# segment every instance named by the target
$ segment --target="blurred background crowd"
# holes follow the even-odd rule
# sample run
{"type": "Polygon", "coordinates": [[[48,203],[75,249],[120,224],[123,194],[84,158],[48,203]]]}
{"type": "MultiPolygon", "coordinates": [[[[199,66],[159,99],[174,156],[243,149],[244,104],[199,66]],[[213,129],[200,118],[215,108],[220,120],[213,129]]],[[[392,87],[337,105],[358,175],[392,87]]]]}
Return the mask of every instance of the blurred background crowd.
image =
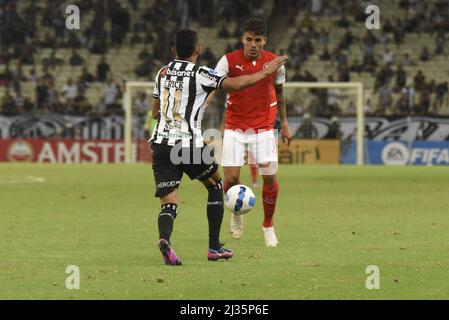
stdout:
{"type": "MultiPolygon", "coordinates": [[[[449,77],[448,35],[449,29],[449,0],[388,0],[374,2],[381,9],[381,30],[369,30],[365,28],[366,8],[372,1],[350,0],[116,0],[79,0],[66,3],[62,1],[0,0],[0,115],[55,113],[73,115],[98,115],[121,114],[125,80],[152,81],[159,67],[171,60],[170,40],[175,30],[187,26],[198,31],[203,48],[199,63],[213,67],[223,54],[239,48],[242,22],[251,15],[265,18],[270,30],[267,48],[277,53],[287,53],[290,58],[287,67],[287,81],[363,82],[365,111],[367,115],[449,115],[448,81],[449,77]],[[69,30],[65,27],[66,17],[65,8],[71,4],[79,5],[81,15],[81,30],[69,30]]],[[[291,92],[287,99],[289,115],[340,116],[356,114],[354,102],[345,102],[343,91],[335,89],[313,90],[305,99],[300,92],[291,92]]],[[[143,91],[133,97],[134,113],[144,115],[151,107],[151,95],[143,91]]]]}

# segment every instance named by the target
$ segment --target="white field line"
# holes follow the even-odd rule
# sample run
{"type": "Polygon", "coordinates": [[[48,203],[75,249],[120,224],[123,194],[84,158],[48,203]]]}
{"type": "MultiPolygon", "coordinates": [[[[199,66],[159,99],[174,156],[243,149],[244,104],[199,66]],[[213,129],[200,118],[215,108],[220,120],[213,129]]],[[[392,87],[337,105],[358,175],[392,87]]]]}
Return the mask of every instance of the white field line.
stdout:
{"type": "Polygon", "coordinates": [[[0,184],[5,184],[24,183],[41,183],[46,182],[46,179],[42,177],[33,176],[17,177],[11,176],[13,177],[1,177],[0,175],[0,184]]]}

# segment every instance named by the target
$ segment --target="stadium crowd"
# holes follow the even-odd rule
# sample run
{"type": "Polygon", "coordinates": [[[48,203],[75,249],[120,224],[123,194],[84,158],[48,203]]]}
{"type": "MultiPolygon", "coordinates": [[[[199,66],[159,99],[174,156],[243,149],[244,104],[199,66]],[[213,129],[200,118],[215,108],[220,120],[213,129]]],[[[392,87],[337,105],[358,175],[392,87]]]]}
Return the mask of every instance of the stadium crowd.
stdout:
{"type": "MultiPolygon", "coordinates": [[[[442,108],[449,105],[448,82],[436,80],[426,75],[425,69],[412,73],[407,71],[408,66],[418,66],[437,57],[448,59],[447,36],[449,29],[449,0],[400,0],[395,2],[401,13],[394,22],[389,19],[382,21],[382,30],[374,30],[361,37],[354,30],[366,20],[365,8],[370,1],[276,0],[271,13],[267,11],[264,0],[223,0],[219,1],[201,0],[175,1],[161,0],[148,7],[143,7],[141,0],[79,0],[74,2],[83,14],[92,14],[93,18],[89,26],[78,31],[65,29],[65,12],[57,1],[45,0],[43,8],[34,1],[20,1],[27,4],[19,7],[16,0],[0,0],[0,87],[4,88],[0,93],[0,113],[6,115],[47,112],[55,112],[76,115],[122,113],[123,82],[105,56],[110,51],[119,53],[122,47],[146,44],[135,59],[135,79],[151,80],[160,65],[170,60],[170,39],[176,29],[192,25],[217,30],[216,38],[229,40],[223,53],[239,48],[240,24],[249,16],[270,17],[271,25],[280,24],[279,19],[285,19],[287,24],[292,25],[300,12],[302,17],[288,48],[271,48],[280,53],[284,51],[289,54],[288,81],[352,81],[354,75],[369,74],[374,80],[374,95],[366,100],[366,113],[379,115],[390,114],[439,114],[442,108]],[[433,38],[433,47],[423,46],[417,60],[401,49],[406,45],[407,35],[411,33],[433,38]],[[314,55],[321,61],[331,63],[332,68],[326,78],[303,66],[314,55]],[[82,69],[81,75],[75,78],[68,74],[63,84],[55,81],[56,70],[65,65],[82,69]],[[90,101],[85,94],[93,83],[102,83],[101,101],[90,101]],[[95,69],[86,64],[89,57],[79,52],[87,48],[89,54],[102,56],[95,69]],[[359,46],[364,54],[360,60],[350,60],[348,53],[354,46],[359,46]],[[22,87],[25,82],[35,83],[34,96],[23,96],[22,87]],[[336,28],[344,31],[336,47],[330,47],[330,40],[336,28]],[[330,29],[321,25],[322,17],[335,17],[335,25],[330,29]],[[61,58],[56,54],[62,48],[71,50],[71,56],[61,58]],[[43,59],[38,53],[44,49],[50,49],[51,54],[43,59]],[[228,25],[236,25],[232,31],[228,25]]],[[[320,105],[314,115],[332,116],[353,113],[353,109],[343,109],[329,102],[332,90],[314,90],[320,105]]],[[[150,106],[149,95],[140,92],[135,98],[134,105],[143,114],[150,106]]],[[[213,67],[219,58],[210,47],[206,47],[199,62],[213,67]]],[[[303,115],[291,102],[288,113],[303,115]]],[[[440,72],[449,72],[449,62],[446,69],[440,72]]]]}

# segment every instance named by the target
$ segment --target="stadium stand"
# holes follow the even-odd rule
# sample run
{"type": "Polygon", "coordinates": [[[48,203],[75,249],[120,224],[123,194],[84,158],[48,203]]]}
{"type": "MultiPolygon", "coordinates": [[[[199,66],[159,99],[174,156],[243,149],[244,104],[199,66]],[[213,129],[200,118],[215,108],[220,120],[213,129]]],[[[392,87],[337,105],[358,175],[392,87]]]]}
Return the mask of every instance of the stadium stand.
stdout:
{"type": "MultiPolygon", "coordinates": [[[[365,88],[365,102],[372,108],[367,112],[377,115],[395,115],[409,112],[409,102],[413,101],[411,113],[419,115],[449,115],[448,85],[449,71],[447,36],[449,29],[449,0],[405,0],[381,1],[381,30],[368,31],[365,27],[367,1],[342,0],[326,2],[320,0],[218,1],[192,0],[187,1],[147,0],[109,1],[95,0],[80,0],[73,2],[81,9],[81,30],[69,30],[65,28],[65,8],[68,4],[57,1],[0,0],[0,33],[1,37],[0,60],[0,110],[3,115],[56,112],[76,115],[122,113],[121,102],[124,80],[152,80],[159,67],[170,59],[170,37],[176,29],[187,26],[198,31],[204,50],[200,62],[213,67],[223,53],[239,47],[240,25],[248,16],[261,16],[269,22],[271,31],[269,49],[279,53],[287,52],[290,57],[287,74],[290,81],[362,81],[365,88]]],[[[294,110],[290,107],[289,113],[302,115],[294,110]]]]}

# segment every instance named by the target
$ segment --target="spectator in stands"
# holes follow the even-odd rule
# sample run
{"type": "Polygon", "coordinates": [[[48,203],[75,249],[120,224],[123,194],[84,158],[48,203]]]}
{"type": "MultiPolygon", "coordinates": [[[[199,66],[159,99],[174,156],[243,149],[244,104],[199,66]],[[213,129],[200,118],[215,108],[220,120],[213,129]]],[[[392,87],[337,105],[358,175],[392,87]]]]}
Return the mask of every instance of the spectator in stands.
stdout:
{"type": "Polygon", "coordinates": [[[47,96],[47,110],[51,112],[59,112],[63,113],[67,110],[63,109],[66,108],[70,107],[70,105],[60,103],[59,99],[59,95],[53,83],[49,83],[48,85],[47,96]]]}
{"type": "Polygon", "coordinates": [[[64,85],[61,91],[62,94],[65,100],[66,106],[70,109],[74,101],[74,100],[78,95],[78,87],[73,81],[71,78],[69,78],[66,85],[64,85]]]}
{"type": "MultiPolygon", "coordinates": [[[[340,122],[338,117],[334,116],[333,116],[330,121],[330,125],[329,130],[326,136],[325,135],[325,139],[335,139],[340,140],[342,135],[341,127],[340,122]]],[[[348,114],[355,114],[355,112],[350,113],[348,114]]]]}
{"type": "Polygon", "coordinates": [[[77,53],[76,49],[73,49],[72,51],[72,55],[69,62],[71,66],[80,66],[84,63],[84,59],[77,53]]]}
{"type": "Polygon", "coordinates": [[[396,22],[396,24],[394,28],[394,39],[397,47],[400,47],[401,43],[402,44],[405,34],[405,30],[403,21],[401,19],[397,19],[396,22]]]}
{"type": "Polygon", "coordinates": [[[88,113],[92,111],[92,107],[89,103],[85,96],[84,96],[82,92],[78,92],[77,96],[74,99],[72,106],[72,113],[76,115],[84,116],[88,114],[88,113]]]}
{"type": "Polygon", "coordinates": [[[402,66],[403,65],[399,65],[397,68],[396,75],[396,82],[395,89],[394,89],[396,92],[401,90],[404,86],[405,87],[407,79],[407,75],[406,72],[402,66]]]}
{"type": "Polygon", "coordinates": [[[304,80],[304,78],[301,74],[300,67],[296,67],[298,68],[295,68],[295,72],[291,79],[291,81],[298,82],[300,82],[304,80]]]}
{"type": "Polygon", "coordinates": [[[393,33],[395,30],[394,26],[392,24],[390,19],[386,19],[385,25],[383,27],[383,31],[386,33],[393,33]]]}
{"type": "MultiPolygon", "coordinates": [[[[140,32],[135,31],[134,32],[130,40],[130,47],[133,48],[134,48],[135,45],[138,44],[142,43],[142,38],[139,33],[140,32]]],[[[145,40],[145,43],[151,43],[153,39],[151,33],[149,38],[145,40]]]]}
{"type": "Polygon", "coordinates": [[[43,110],[46,108],[48,99],[48,81],[47,81],[43,78],[42,78],[38,80],[38,83],[36,87],[36,105],[39,110],[43,110]]]}
{"type": "Polygon", "coordinates": [[[90,83],[94,81],[94,76],[88,71],[87,67],[83,67],[81,77],[80,75],[80,80],[85,83],[90,83]]]}
{"type": "Polygon", "coordinates": [[[426,62],[430,60],[431,58],[431,56],[427,46],[424,46],[422,50],[420,55],[420,59],[422,62],[426,62]]]}
{"type": "Polygon", "coordinates": [[[383,55],[383,60],[384,64],[390,64],[394,63],[394,52],[393,52],[387,47],[383,55]]]}
{"type": "Polygon", "coordinates": [[[445,53],[445,41],[446,41],[444,32],[440,31],[439,31],[435,39],[435,54],[438,55],[444,55],[445,53]]]}
{"type": "Polygon", "coordinates": [[[151,53],[150,53],[148,48],[146,45],[139,54],[138,57],[139,60],[144,61],[152,58],[151,53]]]}
{"type": "Polygon", "coordinates": [[[404,53],[403,57],[399,62],[402,67],[406,67],[415,65],[415,63],[411,58],[409,53],[407,52],[405,53],[404,53]]]}
{"type": "Polygon", "coordinates": [[[327,61],[331,60],[331,55],[328,50],[327,45],[324,49],[324,50],[321,56],[320,55],[320,60],[323,61],[327,61]]]}
{"type": "Polygon", "coordinates": [[[313,124],[310,113],[306,113],[303,117],[303,122],[298,129],[295,135],[296,138],[303,139],[316,139],[318,135],[318,131],[313,124]]]}
{"type": "Polygon", "coordinates": [[[379,100],[378,98],[379,104],[376,113],[376,114],[381,115],[385,114],[386,112],[390,110],[392,102],[392,91],[389,87],[388,84],[384,83],[378,90],[379,94],[379,100]]]}
{"type": "Polygon", "coordinates": [[[134,100],[133,107],[133,114],[141,115],[145,115],[147,112],[151,110],[151,105],[147,95],[144,91],[140,91],[142,92],[138,92],[136,99],[134,100]]]}
{"type": "Polygon", "coordinates": [[[328,29],[322,28],[321,29],[319,33],[319,36],[318,41],[320,46],[323,47],[327,47],[329,43],[329,39],[330,33],[328,29]]]}
{"type": "Polygon", "coordinates": [[[389,84],[391,79],[392,78],[394,73],[391,68],[389,64],[385,65],[381,68],[376,77],[375,86],[375,90],[377,90],[385,84],[389,84]]]}
{"type": "Polygon", "coordinates": [[[347,29],[348,28],[351,26],[351,22],[347,19],[347,17],[345,13],[343,13],[341,17],[336,23],[338,27],[347,29]]]}
{"type": "Polygon", "coordinates": [[[104,101],[106,108],[107,111],[112,112],[119,111],[122,109],[120,104],[117,103],[119,98],[121,97],[121,91],[118,85],[115,84],[112,80],[108,80],[107,84],[105,87],[103,92],[104,96],[104,101]]]}
{"type": "Polygon", "coordinates": [[[9,88],[7,87],[4,93],[0,104],[2,113],[8,115],[16,114],[17,112],[15,109],[14,98],[11,94],[9,88]]]}
{"type": "Polygon", "coordinates": [[[338,81],[341,82],[350,82],[351,80],[350,76],[349,69],[347,66],[343,66],[339,71],[338,77],[338,81]]]}
{"type": "Polygon", "coordinates": [[[44,58],[43,60],[43,64],[44,68],[50,67],[53,69],[57,66],[59,66],[63,64],[63,60],[56,56],[56,49],[53,49],[51,53],[50,57],[44,58]]]}
{"type": "Polygon", "coordinates": [[[319,80],[307,70],[305,70],[305,74],[304,79],[305,82],[316,82],[319,80]]]}
{"type": "Polygon", "coordinates": [[[11,55],[9,51],[9,48],[0,46],[0,64],[8,65],[11,57],[11,55]]]}
{"type": "Polygon", "coordinates": [[[398,115],[405,115],[409,114],[409,111],[407,103],[407,99],[405,95],[406,94],[401,94],[400,98],[397,101],[395,105],[395,114],[398,115]]]}
{"type": "Polygon", "coordinates": [[[417,74],[415,75],[414,80],[414,86],[415,90],[420,91],[424,90],[426,87],[426,79],[422,71],[423,70],[419,70],[417,74]]]}
{"type": "Polygon", "coordinates": [[[201,60],[205,61],[206,62],[205,65],[214,65],[217,63],[217,59],[210,47],[207,47],[201,55],[201,60]]]}
{"type": "Polygon", "coordinates": [[[32,41],[31,40],[27,40],[22,46],[20,50],[20,54],[19,61],[22,65],[30,65],[34,64],[34,55],[36,50],[32,41]]]}
{"type": "MultiPolygon", "coordinates": [[[[448,82],[443,82],[445,83],[439,83],[435,88],[436,100],[435,98],[436,106],[439,110],[440,109],[443,107],[445,100],[448,100],[445,98],[448,96],[449,90],[448,82]]],[[[449,102],[447,101],[446,102],[449,106],[449,102]]]]}
{"type": "Polygon", "coordinates": [[[101,60],[97,66],[97,68],[96,81],[101,82],[106,82],[107,79],[111,72],[110,69],[111,71],[110,65],[106,62],[106,58],[102,56],[101,60]]]}
{"type": "Polygon", "coordinates": [[[349,70],[352,72],[356,72],[360,74],[363,70],[363,68],[361,64],[360,64],[358,59],[355,59],[351,66],[350,66],[349,70]]]}
{"type": "Polygon", "coordinates": [[[408,112],[412,113],[414,111],[415,103],[415,98],[416,92],[409,82],[407,84],[401,91],[401,92],[404,96],[406,98],[407,104],[407,108],[408,112]]]}
{"type": "Polygon", "coordinates": [[[351,30],[347,30],[342,39],[337,46],[338,50],[346,50],[353,44],[354,38],[353,34],[352,34],[351,30]]]}
{"type": "Polygon", "coordinates": [[[225,23],[223,23],[220,30],[218,32],[218,37],[222,39],[226,39],[229,38],[230,34],[225,23]]]}
{"type": "Polygon", "coordinates": [[[414,110],[416,114],[421,115],[428,115],[430,110],[431,100],[431,95],[429,89],[425,86],[419,93],[418,99],[418,103],[415,105],[415,109],[414,110]]]}
{"type": "Polygon", "coordinates": [[[148,58],[139,65],[137,67],[135,70],[135,72],[136,76],[141,77],[150,77],[154,69],[154,64],[152,59],[150,58],[148,58]]]}
{"type": "Polygon", "coordinates": [[[373,115],[374,110],[373,106],[371,102],[371,99],[368,99],[365,106],[364,111],[366,116],[370,116],[373,115]]]}
{"type": "Polygon", "coordinates": [[[10,87],[9,86],[10,84],[13,79],[13,75],[10,69],[9,70],[9,65],[6,65],[5,69],[0,73],[0,86],[10,87]]]}

